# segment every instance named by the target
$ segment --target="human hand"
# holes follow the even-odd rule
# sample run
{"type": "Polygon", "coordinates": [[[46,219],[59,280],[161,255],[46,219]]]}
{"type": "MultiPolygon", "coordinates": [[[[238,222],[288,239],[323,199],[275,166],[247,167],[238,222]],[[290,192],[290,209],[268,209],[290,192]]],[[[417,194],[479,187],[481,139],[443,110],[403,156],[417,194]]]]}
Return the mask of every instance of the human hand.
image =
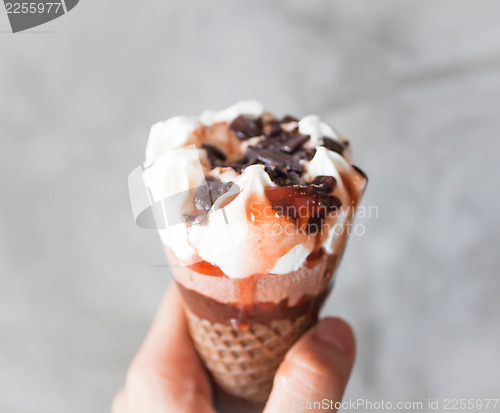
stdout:
{"type": "MultiPolygon", "coordinates": [[[[152,326],[144,342],[129,368],[124,387],[115,397],[112,407],[112,413],[213,413],[217,411],[244,412],[262,411],[266,413],[286,412],[298,409],[298,403],[321,402],[326,399],[334,403],[341,400],[354,362],[355,354],[355,342],[351,327],[339,318],[326,318],[321,320],[298,341],[287,353],[276,374],[271,394],[265,406],[251,405],[218,392],[213,398],[212,384],[190,338],[182,301],[177,288],[173,284],[167,292],[158,311],[152,326]]],[[[306,411],[329,411],[317,408],[306,411]]]]}

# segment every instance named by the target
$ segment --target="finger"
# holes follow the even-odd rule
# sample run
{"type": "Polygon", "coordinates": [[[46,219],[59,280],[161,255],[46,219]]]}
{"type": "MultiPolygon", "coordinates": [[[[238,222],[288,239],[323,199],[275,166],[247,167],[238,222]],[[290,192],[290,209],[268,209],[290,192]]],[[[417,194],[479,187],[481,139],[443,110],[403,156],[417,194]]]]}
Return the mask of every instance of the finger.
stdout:
{"type": "Polygon", "coordinates": [[[190,338],[183,306],[177,287],[173,284],[167,292],[161,304],[151,328],[142,346],[134,360],[127,375],[126,388],[127,407],[130,413],[141,412],[213,412],[211,405],[211,387],[207,376],[190,338]]]}
{"type": "Polygon", "coordinates": [[[127,413],[126,404],[126,398],[124,389],[121,389],[115,397],[112,404],[111,413],[127,413]]]}
{"type": "Polygon", "coordinates": [[[353,333],[348,324],[337,318],[327,318],[322,320],[294,345],[288,353],[279,368],[275,377],[273,388],[264,412],[285,412],[303,410],[314,412],[335,411],[335,402],[341,401],[355,358],[355,341],[353,333]],[[322,403],[326,400],[328,401],[328,406],[322,403]]]}

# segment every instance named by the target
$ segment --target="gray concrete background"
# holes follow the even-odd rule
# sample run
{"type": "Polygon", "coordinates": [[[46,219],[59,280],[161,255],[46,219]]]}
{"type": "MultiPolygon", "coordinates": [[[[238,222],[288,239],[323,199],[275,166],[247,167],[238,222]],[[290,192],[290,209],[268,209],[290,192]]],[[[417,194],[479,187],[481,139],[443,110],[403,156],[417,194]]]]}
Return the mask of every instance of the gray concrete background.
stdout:
{"type": "Polygon", "coordinates": [[[223,108],[241,99],[257,98],[276,113],[320,113],[352,140],[356,163],[368,172],[371,181],[363,204],[379,206],[379,217],[364,221],[367,235],[351,239],[334,292],[323,313],[342,315],[354,325],[359,341],[359,356],[346,397],[396,401],[500,396],[499,210],[498,181],[500,174],[500,3],[496,1],[322,1],[156,2],[84,0],[66,16],[26,33],[10,34],[6,14],[0,11],[0,275],[0,411],[9,413],[40,412],[105,412],[122,382],[128,364],[144,336],[169,277],[165,269],[150,266],[165,263],[157,235],[134,226],[128,201],[127,176],[141,161],[149,127],[153,122],[178,114],[196,114],[206,108],[223,108]]]}

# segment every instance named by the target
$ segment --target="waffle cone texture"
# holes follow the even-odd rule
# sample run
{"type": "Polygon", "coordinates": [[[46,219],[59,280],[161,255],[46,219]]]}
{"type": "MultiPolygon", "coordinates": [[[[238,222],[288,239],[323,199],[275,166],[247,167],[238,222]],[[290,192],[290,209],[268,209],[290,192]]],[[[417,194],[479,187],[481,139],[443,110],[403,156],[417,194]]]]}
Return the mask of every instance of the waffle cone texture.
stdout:
{"type": "Polygon", "coordinates": [[[229,394],[254,402],[261,402],[267,399],[271,390],[275,373],[289,348],[299,339],[312,324],[309,316],[301,316],[294,320],[275,320],[268,325],[254,324],[245,330],[239,330],[228,324],[217,323],[201,318],[187,310],[189,329],[196,348],[205,365],[213,376],[217,384],[229,394]]]}

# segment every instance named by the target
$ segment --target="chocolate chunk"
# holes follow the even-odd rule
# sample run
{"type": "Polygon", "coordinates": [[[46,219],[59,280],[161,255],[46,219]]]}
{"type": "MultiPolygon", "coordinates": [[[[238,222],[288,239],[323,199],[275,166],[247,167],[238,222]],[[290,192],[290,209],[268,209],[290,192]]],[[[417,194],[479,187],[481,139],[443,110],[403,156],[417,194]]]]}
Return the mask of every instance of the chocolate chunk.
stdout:
{"type": "Polygon", "coordinates": [[[311,184],[312,185],[319,191],[323,192],[328,193],[332,192],[336,184],[336,179],[331,176],[327,176],[322,175],[315,177],[311,184]]]}
{"type": "Polygon", "coordinates": [[[194,222],[196,220],[196,216],[194,215],[187,214],[183,214],[182,217],[182,221],[185,223],[189,223],[187,224],[194,222]]]}
{"type": "Polygon", "coordinates": [[[326,217],[329,212],[329,208],[330,204],[329,197],[325,192],[317,192],[316,195],[316,207],[311,216],[314,217],[322,217],[322,218],[326,217]]]}
{"type": "Polygon", "coordinates": [[[328,198],[328,212],[332,212],[337,210],[341,207],[342,203],[340,199],[335,196],[331,195],[328,198]]]}
{"type": "Polygon", "coordinates": [[[287,115],[283,117],[280,122],[281,123],[298,122],[298,119],[290,115],[287,115]]]}
{"type": "Polygon", "coordinates": [[[292,153],[294,152],[306,142],[310,138],[309,135],[304,135],[298,132],[298,130],[296,130],[290,134],[289,135],[288,139],[281,145],[280,150],[287,153],[292,153]]]}
{"type": "Polygon", "coordinates": [[[231,182],[224,183],[214,177],[206,176],[206,185],[200,187],[196,193],[194,197],[194,203],[202,209],[206,211],[210,210],[210,209],[218,198],[229,190],[232,184],[231,182]]]}
{"type": "Polygon", "coordinates": [[[243,160],[236,162],[229,167],[233,168],[236,172],[241,173],[242,173],[245,168],[251,165],[264,164],[264,163],[258,160],[254,160],[249,162],[244,161],[246,160],[243,160]]]}
{"type": "Polygon", "coordinates": [[[316,148],[308,148],[300,147],[294,154],[294,156],[300,158],[300,159],[309,161],[312,160],[316,152],[316,148]]]}
{"type": "Polygon", "coordinates": [[[235,170],[236,172],[241,173],[243,169],[250,165],[262,163],[263,162],[258,161],[257,157],[254,151],[250,151],[249,148],[248,148],[246,153],[244,157],[238,160],[229,166],[235,170]]]}
{"type": "Polygon", "coordinates": [[[299,174],[293,171],[288,171],[287,176],[286,186],[304,185],[304,181],[301,179],[299,174]]]}
{"type": "MultiPolygon", "coordinates": [[[[268,173],[273,181],[280,186],[304,184],[300,177],[305,170],[301,160],[311,160],[315,153],[315,149],[304,148],[303,144],[311,137],[299,133],[298,128],[291,132],[283,130],[279,122],[275,119],[265,120],[262,125],[262,119],[257,119],[243,115],[235,119],[230,126],[242,140],[257,135],[264,134],[263,138],[253,145],[248,147],[243,158],[239,159],[230,166],[239,173],[249,165],[258,164],[264,164],[268,173]],[[248,129],[253,129],[249,133],[248,129]]],[[[294,121],[296,118],[286,117],[285,121],[294,121]]]]}
{"type": "Polygon", "coordinates": [[[279,168],[286,168],[289,157],[281,152],[270,149],[265,148],[259,149],[252,148],[248,148],[247,152],[250,156],[255,158],[265,164],[275,166],[279,168]]]}
{"type": "Polygon", "coordinates": [[[300,163],[301,157],[299,156],[292,156],[294,157],[289,157],[286,163],[286,168],[288,171],[292,171],[301,174],[304,172],[304,166],[300,163]]]}
{"type": "Polygon", "coordinates": [[[201,144],[201,148],[206,150],[208,158],[211,164],[212,168],[223,165],[224,162],[227,158],[226,154],[221,150],[217,147],[213,145],[206,143],[201,144]]]}
{"type": "Polygon", "coordinates": [[[305,159],[309,161],[313,159],[316,153],[316,148],[314,148],[310,149],[304,150],[303,154],[301,154],[305,159]]]}
{"type": "Polygon", "coordinates": [[[324,192],[316,192],[315,208],[311,216],[314,217],[322,217],[324,218],[330,213],[338,210],[342,204],[339,198],[335,197],[337,196],[329,195],[324,192]]]}
{"type": "Polygon", "coordinates": [[[329,150],[336,152],[342,155],[342,154],[344,150],[344,145],[341,143],[337,141],[327,137],[323,137],[320,141],[320,146],[324,146],[325,147],[329,150]]]}
{"type": "Polygon", "coordinates": [[[271,146],[266,148],[248,148],[247,152],[247,156],[253,157],[257,161],[251,162],[250,160],[250,164],[259,163],[263,163],[263,164],[276,167],[286,171],[292,171],[301,174],[304,170],[304,168],[300,162],[300,156],[291,156],[282,152],[277,148],[271,146]]]}
{"type": "Polygon", "coordinates": [[[263,125],[263,133],[267,136],[274,136],[280,133],[281,131],[281,126],[278,120],[272,120],[263,125]]]}
{"type": "Polygon", "coordinates": [[[230,167],[234,169],[236,172],[241,173],[243,169],[247,166],[247,164],[246,162],[242,162],[238,161],[230,165],[230,167]]]}
{"type": "Polygon", "coordinates": [[[243,140],[248,139],[252,137],[262,135],[262,121],[260,117],[256,118],[252,116],[246,115],[240,115],[233,120],[229,126],[229,127],[239,138],[243,140]]]}
{"type": "Polygon", "coordinates": [[[267,172],[270,177],[270,179],[280,187],[296,185],[303,185],[303,182],[298,174],[292,171],[285,171],[278,167],[274,166],[269,166],[269,165],[265,167],[265,171],[267,172]]]}
{"type": "Polygon", "coordinates": [[[276,166],[272,165],[267,165],[265,168],[266,173],[269,175],[270,179],[274,182],[279,186],[286,186],[282,183],[286,180],[287,176],[286,172],[284,171],[280,168],[276,166]]]}
{"type": "Polygon", "coordinates": [[[281,141],[279,137],[279,136],[274,135],[276,136],[272,136],[266,137],[258,142],[255,146],[257,148],[273,148],[279,145],[280,145],[281,141]]]}

